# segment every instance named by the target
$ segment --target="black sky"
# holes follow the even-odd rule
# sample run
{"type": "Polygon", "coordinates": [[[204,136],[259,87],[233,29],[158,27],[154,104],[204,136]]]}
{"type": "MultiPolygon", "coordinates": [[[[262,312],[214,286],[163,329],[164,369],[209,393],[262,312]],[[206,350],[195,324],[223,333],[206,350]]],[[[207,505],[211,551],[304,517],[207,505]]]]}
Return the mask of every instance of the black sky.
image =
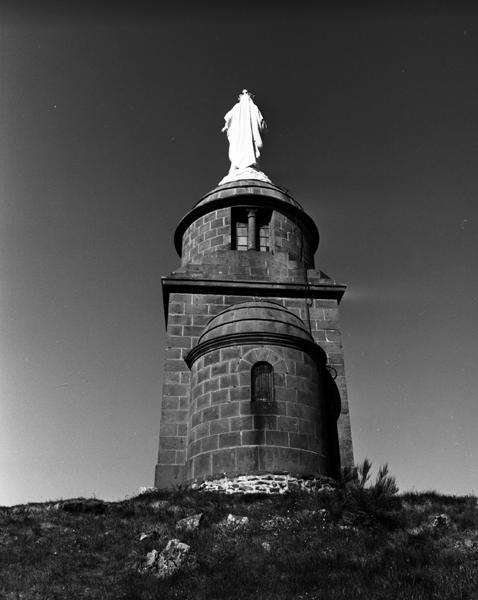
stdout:
{"type": "Polygon", "coordinates": [[[342,322],[356,459],[368,456],[377,464],[388,461],[402,486],[464,492],[476,489],[476,358],[477,259],[478,13],[471,5],[444,3],[413,4],[331,3],[309,8],[306,3],[168,4],[0,3],[0,66],[3,82],[0,103],[1,296],[3,419],[1,470],[7,483],[4,502],[93,493],[117,497],[151,483],[156,451],[164,338],[160,278],[179,266],[171,238],[178,220],[228,172],[226,138],[220,133],[224,115],[244,87],[252,90],[269,126],[262,166],[275,183],[288,188],[316,222],[322,235],[316,266],[350,286],[342,305],[342,322]]]}

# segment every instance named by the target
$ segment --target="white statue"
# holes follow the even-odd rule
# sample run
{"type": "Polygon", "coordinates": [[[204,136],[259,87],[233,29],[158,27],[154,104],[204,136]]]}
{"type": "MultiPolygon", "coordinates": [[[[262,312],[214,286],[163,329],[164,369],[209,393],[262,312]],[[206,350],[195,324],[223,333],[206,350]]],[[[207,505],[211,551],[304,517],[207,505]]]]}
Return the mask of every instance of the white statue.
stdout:
{"type": "Polygon", "coordinates": [[[262,147],[262,134],[266,128],[266,124],[260,111],[253,101],[252,96],[247,90],[243,90],[238,99],[238,103],[225,115],[225,125],[222,131],[226,131],[229,143],[229,158],[231,162],[230,170],[227,176],[221,180],[220,184],[241,179],[257,179],[270,182],[269,178],[257,168],[262,147]]]}

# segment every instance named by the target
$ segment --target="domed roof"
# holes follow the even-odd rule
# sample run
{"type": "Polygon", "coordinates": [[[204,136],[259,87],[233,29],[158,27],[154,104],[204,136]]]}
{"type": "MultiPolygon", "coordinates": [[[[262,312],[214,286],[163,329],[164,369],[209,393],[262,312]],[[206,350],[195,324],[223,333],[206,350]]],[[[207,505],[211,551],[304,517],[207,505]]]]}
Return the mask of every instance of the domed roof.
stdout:
{"type": "Polygon", "coordinates": [[[288,191],[274,184],[254,179],[246,179],[244,180],[238,180],[226,183],[218,186],[206,194],[196,205],[196,207],[219,199],[223,199],[238,196],[247,196],[266,197],[285,202],[292,205],[301,210],[303,210],[302,206],[292,197],[288,191]]]}
{"type": "Polygon", "coordinates": [[[302,320],[284,307],[272,301],[250,301],[236,304],[226,309],[211,319],[198,340],[198,345],[216,338],[241,333],[266,333],[298,338],[313,342],[313,338],[302,320]]]}

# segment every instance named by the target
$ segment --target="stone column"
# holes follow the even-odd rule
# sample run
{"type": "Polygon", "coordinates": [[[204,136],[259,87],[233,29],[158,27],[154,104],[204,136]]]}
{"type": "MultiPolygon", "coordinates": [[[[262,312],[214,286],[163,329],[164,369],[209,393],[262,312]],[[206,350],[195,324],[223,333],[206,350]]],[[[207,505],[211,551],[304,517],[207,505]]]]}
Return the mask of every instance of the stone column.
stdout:
{"type": "Polygon", "coordinates": [[[256,230],[256,217],[257,209],[248,209],[248,250],[257,250],[256,243],[256,237],[257,239],[256,230]]]}

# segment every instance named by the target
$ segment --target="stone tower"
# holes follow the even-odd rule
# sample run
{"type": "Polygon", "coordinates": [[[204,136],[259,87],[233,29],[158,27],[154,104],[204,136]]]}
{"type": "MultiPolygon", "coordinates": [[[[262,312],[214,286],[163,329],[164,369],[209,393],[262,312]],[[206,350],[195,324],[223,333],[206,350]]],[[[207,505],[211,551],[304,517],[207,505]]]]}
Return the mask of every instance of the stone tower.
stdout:
{"type": "Polygon", "coordinates": [[[338,328],[338,306],[346,288],[315,268],[314,256],[320,238],[316,226],[297,201],[285,190],[273,184],[257,167],[257,163],[236,167],[231,157],[231,172],[218,187],[206,194],[180,222],[175,233],[175,244],[182,266],[162,280],[166,327],[166,355],[161,412],[158,463],[156,468],[155,487],[164,488],[177,484],[219,480],[226,474],[230,478],[245,475],[286,473],[301,479],[320,475],[337,476],[340,466],[353,464],[352,444],[340,332],[338,328]]]}

